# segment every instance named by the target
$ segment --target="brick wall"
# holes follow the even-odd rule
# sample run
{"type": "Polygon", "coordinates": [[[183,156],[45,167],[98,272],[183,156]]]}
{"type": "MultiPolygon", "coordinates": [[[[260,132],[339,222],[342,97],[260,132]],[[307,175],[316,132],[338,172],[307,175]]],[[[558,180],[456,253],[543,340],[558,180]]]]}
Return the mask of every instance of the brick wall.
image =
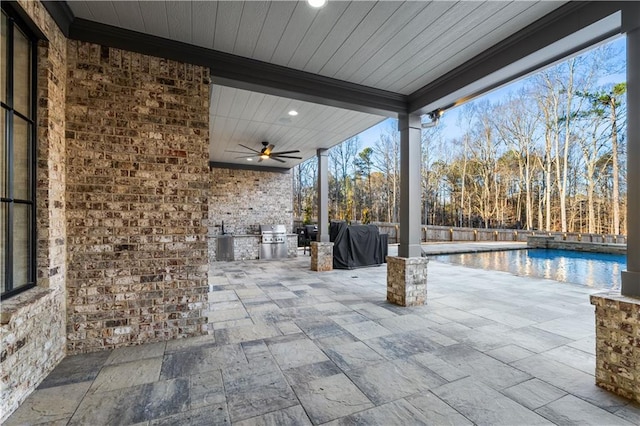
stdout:
{"type": "Polygon", "coordinates": [[[293,232],[293,195],[292,186],[293,182],[291,173],[266,172],[249,170],[214,168],[211,173],[211,182],[212,188],[209,203],[209,213],[210,235],[217,235],[220,231],[221,222],[224,221],[225,231],[237,234],[259,234],[259,225],[263,223],[274,224],[285,224],[288,233],[293,232]]]}
{"type": "Polygon", "coordinates": [[[68,236],[67,319],[67,349],[72,353],[93,351],[121,346],[201,334],[206,321],[202,311],[207,298],[207,198],[209,189],[208,154],[208,69],[92,44],[68,41],[67,137],[67,232],[68,236]]]}
{"type": "Polygon", "coordinates": [[[38,154],[37,163],[37,252],[38,266],[37,287],[2,302],[2,319],[0,327],[0,424],[4,421],[53,369],[65,355],[65,271],[67,243],[66,239],[65,198],[65,138],[66,39],[40,3],[32,1],[20,0],[19,5],[47,37],[48,42],[41,42],[38,48],[37,127],[38,154]]]}

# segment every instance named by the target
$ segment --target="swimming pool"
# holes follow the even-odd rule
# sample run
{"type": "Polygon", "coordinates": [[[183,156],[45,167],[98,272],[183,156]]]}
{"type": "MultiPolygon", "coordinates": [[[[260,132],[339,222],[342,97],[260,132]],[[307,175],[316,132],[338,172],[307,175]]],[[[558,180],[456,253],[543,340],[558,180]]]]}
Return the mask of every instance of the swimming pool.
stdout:
{"type": "Polygon", "coordinates": [[[621,272],[626,269],[626,256],[613,254],[576,252],[577,251],[545,249],[526,249],[520,250],[500,251],[428,256],[429,258],[437,261],[490,270],[498,270],[512,273],[516,275],[546,278],[558,281],[582,285],[595,288],[610,289],[616,290],[620,288],[621,282],[621,272]]]}

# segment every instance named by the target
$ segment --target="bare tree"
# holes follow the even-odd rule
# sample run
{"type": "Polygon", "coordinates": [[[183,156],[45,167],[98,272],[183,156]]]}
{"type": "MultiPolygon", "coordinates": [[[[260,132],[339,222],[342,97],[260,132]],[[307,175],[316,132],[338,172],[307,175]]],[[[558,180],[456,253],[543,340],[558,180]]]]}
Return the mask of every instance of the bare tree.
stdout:
{"type": "Polygon", "coordinates": [[[294,205],[294,216],[301,219],[306,223],[310,223],[313,218],[317,217],[317,158],[313,157],[308,160],[295,166],[292,170],[293,177],[294,205]]]}
{"type": "MultiPolygon", "coordinates": [[[[618,161],[624,152],[624,84],[600,89],[601,78],[613,69],[608,62],[614,63],[605,47],[554,66],[521,83],[518,90],[501,102],[477,101],[466,105],[459,116],[460,136],[450,140],[439,126],[422,133],[422,171],[423,215],[425,222],[459,226],[507,226],[567,231],[576,230],[624,232],[625,174],[624,162],[618,161]]],[[[350,140],[330,151],[330,195],[333,217],[394,222],[398,221],[399,169],[399,132],[392,126],[382,131],[374,146],[359,151],[357,140],[350,140]]],[[[304,169],[302,164],[294,176],[295,205],[296,215],[308,210],[304,169]]]]}
{"type": "Polygon", "coordinates": [[[421,137],[421,149],[422,159],[421,176],[422,202],[423,208],[422,219],[422,223],[428,224],[430,212],[434,205],[437,181],[432,170],[432,164],[439,159],[443,157],[443,151],[445,151],[446,142],[443,136],[443,126],[437,126],[422,130],[421,137]]]}
{"type": "Polygon", "coordinates": [[[397,202],[399,194],[399,145],[400,141],[399,132],[395,130],[388,129],[382,133],[373,148],[373,164],[376,169],[383,173],[387,181],[386,187],[387,209],[387,222],[398,222],[398,204],[397,202]]]}
{"type": "Polygon", "coordinates": [[[616,235],[620,233],[620,172],[619,149],[619,141],[620,125],[624,123],[624,115],[620,121],[620,110],[626,89],[626,83],[620,83],[613,86],[612,90],[585,94],[592,102],[594,106],[593,113],[600,115],[608,115],[609,125],[609,135],[611,146],[612,188],[612,198],[611,202],[612,208],[611,228],[610,232],[616,235]]]}
{"type": "Polygon", "coordinates": [[[504,141],[516,154],[520,178],[519,190],[524,186],[525,204],[525,229],[533,229],[533,210],[532,183],[533,169],[535,165],[532,154],[536,151],[536,133],[541,119],[535,108],[535,103],[531,102],[529,90],[521,89],[516,95],[508,97],[504,104],[498,106],[497,113],[493,116],[496,129],[504,141]]]}
{"type": "Polygon", "coordinates": [[[352,181],[351,177],[354,170],[354,161],[359,150],[360,141],[357,136],[348,139],[340,144],[335,146],[329,150],[329,167],[332,172],[332,178],[333,188],[332,195],[334,206],[334,214],[336,218],[348,220],[353,219],[352,202],[352,181]]]}
{"type": "Polygon", "coordinates": [[[544,152],[544,164],[540,164],[544,170],[544,193],[543,195],[545,211],[545,230],[551,231],[552,211],[551,197],[552,193],[552,168],[554,164],[554,159],[553,148],[558,146],[559,128],[559,94],[555,87],[551,73],[546,71],[535,77],[536,84],[533,89],[538,91],[537,103],[539,111],[542,113],[542,117],[544,124],[544,139],[545,143],[544,152]]]}

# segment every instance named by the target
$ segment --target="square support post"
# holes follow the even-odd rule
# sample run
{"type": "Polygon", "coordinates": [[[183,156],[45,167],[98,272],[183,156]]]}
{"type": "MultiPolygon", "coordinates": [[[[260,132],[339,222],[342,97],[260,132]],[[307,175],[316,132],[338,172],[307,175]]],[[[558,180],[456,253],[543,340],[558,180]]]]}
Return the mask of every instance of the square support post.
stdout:
{"type": "Polygon", "coordinates": [[[387,301],[402,306],[414,306],[423,305],[426,301],[427,275],[427,267],[428,259],[421,257],[422,253],[420,243],[421,229],[421,124],[420,116],[415,114],[399,115],[398,126],[400,134],[400,241],[397,257],[387,256],[387,301]]]}
{"type": "Polygon", "coordinates": [[[422,160],[421,151],[421,120],[418,114],[408,114],[399,116],[398,127],[400,134],[400,226],[400,242],[398,250],[398,257],[421,257],[420,237],[421,233],[421,164],[422,160]]]}
{"type": "Polygon", "coordinates": [[[595,305],[596,339],[596,385],[616,394],[640,403],[640,218],[636,213],[640,208],[640,129],[640,43],[640,5],[629,2],[623,10],[623,29],[626,33],[627,51],[627,106],[628,110],[627,131],[628,148],[627,154],[627,270],[622,272],[622,280],[621,293],[613,292],[590,295],[591,304],[595,305]]]}
{"type": "Polygon", "coordinates": [[[329,187],[328,182],[328,149],[317,149],[318,171],[318,175],[317,192],[318,196],[317,200],[318,212],[318,227],[317,242],[329,242],[329,228],[328,209],[329,205],[328,196],[328,191],[329,187]]]}
{"type": "Polygon", "coordinates": [[[318,209],[318,228],[317,241],[311,243],[311,270],[316,271],[329,271],[333,270],[333,244],[330,240],[329,233],[328,206],[328,150],[324,149],[317,149],[318,169],[318,185],[317,189],[318,197],[317,201],[318,209]]]}
{"type": "Polygon", "coordinates": [[[627,296],[640,297],[640,217],[636,214],[640,209],[640,149],[640,91],[640,24],[637,22],[640,18],[636,17],[627,17],[628,13],[623,14],[623,23],[632,24],[634,28],[626,32],[627,50],[627,114],[629,118],[627,122],[627,250],[627,270],[622,272],[622,279],[621,294],[627,296]],[[635,20],[635,22],[625,22],[625,19],[635,20]]]}

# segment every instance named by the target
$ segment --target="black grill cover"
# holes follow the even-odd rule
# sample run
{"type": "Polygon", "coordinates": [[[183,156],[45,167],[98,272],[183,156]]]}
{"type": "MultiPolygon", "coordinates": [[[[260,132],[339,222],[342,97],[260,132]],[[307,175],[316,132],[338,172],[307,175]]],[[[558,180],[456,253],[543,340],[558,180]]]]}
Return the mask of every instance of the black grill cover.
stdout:
{"type": "Polygon", "coordinates": [[[333,253],[333,267],[336,269],[351,269],[359,267],[379,265],[386,262],[388,240],[386,234],[380,234],[376,225],[355,225],[347,226],[346,222],[332,222],[330,226],[330,241],[334,242],[333,253]]]}

